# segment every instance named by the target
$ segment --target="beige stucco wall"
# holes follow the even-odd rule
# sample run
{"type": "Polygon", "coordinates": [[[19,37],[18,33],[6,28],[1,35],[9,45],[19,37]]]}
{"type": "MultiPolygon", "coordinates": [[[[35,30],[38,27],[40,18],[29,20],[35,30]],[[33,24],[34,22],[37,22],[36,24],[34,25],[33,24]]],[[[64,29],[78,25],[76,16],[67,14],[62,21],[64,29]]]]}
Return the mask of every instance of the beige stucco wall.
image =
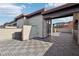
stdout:
{"type": "MultiPolygon", "coordinates": [[[[78,44],[79,44],[79,13],[77,12],[78,13],[74,13],[73,16],[73,21],[78,20],[78,30],[75,30],[74,28],[73,32],[74,30],[73,35],[74,37],[78,44]]],[[[75,24],[74,23],[74,25],[75,25],[75,24]]]]}
{"type": "Polygon", "coordinates": [[[29,26],[25,25],[23,26],[22,35],[22,40],[29,40],[30,36],[31,28],[31,26],[27,25],[29,26]]]}
{"type": "Polygon", "coordinates": [[[15,32],[21,32],[22,30],[23,29],[11,28],[4,28],[0,29],[0,40],[11,40],[14,36],[15,32]]]}
{"type": "Polygon", "coordinates": [[[5,28],[18,28],[15,26],[5,26],[5,28]]]}

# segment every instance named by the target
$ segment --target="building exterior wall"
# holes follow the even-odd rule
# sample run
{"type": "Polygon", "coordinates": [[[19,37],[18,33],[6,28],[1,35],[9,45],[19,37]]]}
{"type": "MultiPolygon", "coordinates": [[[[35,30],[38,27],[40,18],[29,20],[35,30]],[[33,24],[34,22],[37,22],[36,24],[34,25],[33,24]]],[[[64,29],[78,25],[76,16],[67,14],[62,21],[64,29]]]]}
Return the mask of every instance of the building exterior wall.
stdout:
{"type": "Polygon", "coordinates": [[[73,21],[72,21],[68,24],[69,28],[73,29],[73,21]]]}
{"type": "Polygon", "coordinates": [[[17,21],[17,26],[18,28],[22,28],[24,24],[25,19],[23,18],[25,17],[22,18],[18,20],[17,21]]]}
{"type": "Polygon", "coordinates": [[[5,26],[5,28],[18,28],[15,26],[5,26]]]}
{"type": "Polygon", "coordinates": [[[41,15],[38,15],[34,16],[30,18],[28,18],[29,22],[29,25],[33,26],[32,27],[30,38],[39,37],[43,37],[42,34],[42,29],[43,21],[42,23],[43,19],[43,16],[41,15]]]}
{"type": "Polygon", "coordinates": [[[47,35],[47,25],[46,20],[43,20],[43,16],[41,15],[38,15],[34,16],[30,18],[24,18],[24,17],[18,20],[17,22],[17,26],[18,28],[22,28],[24,24],[25,25],[29,25],[32,26],[30,36],[30,38],[40,37],[43,38],[41,37],[46,37],[47,35]]]}
{"type": "Polygon", "coordinates": [[[64,24],[60,23],[58,25],[60,26],[54,27],[54,32],[68,32],[72,33],[73,27],[73,21],[69,21],[71,22],[63,23],[64,24]],[[61,24],[63,25],[60,25],[61,24]]]}
{"type": "MultiPolygon", "coordinates": [[[[9,40],[14,39],[16,35],[15,34],[22,31],[22,29],[12,28],[8,27],[10,28],[4,28],[0,29],[0,41],[9,40]]],[[[19,34],[16,36],[20,37],[19,34]]]]}
{"type": "Polygon", "coordinates": [[[47,32],[47,21],[45,20],[43,20],[43,29],[42,27],[43,31],[43,37],[46,37],[48,35],[47,32]]]}
{"type": "Polygon", "coordinates": [[[8,27],[10,26],[6,27],[8,28],[4,28],[0,29],[0,41],[9,40],[15,39],[20,40],[29,40],[30,36],[31,26],[27,25],[23,25],[23,28],[17,28],[13,26],[8,27]]]}
{"type": "Polygon", "coordinates": [[[77,42],[79,45],[79,13],[74,13],[73,17],[74,21],[74,25],[73,36],[74,38],[77,42]]]}
{"type": "Polygon", "coordinates": [[[31,28],[31,26],[27,25],[23,25],[22,36],[22,40],[29,40],[30,36],[31,28]]]}

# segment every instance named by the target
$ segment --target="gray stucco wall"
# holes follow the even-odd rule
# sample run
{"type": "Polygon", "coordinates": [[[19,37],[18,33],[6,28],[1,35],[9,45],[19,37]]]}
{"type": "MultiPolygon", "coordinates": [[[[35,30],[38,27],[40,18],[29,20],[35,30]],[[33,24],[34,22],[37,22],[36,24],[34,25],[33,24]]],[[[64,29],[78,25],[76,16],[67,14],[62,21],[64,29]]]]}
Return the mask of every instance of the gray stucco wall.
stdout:
{"type": "Polygon", "coordinates": [[[29,20],[29,24],[33,26],[32,27],[30,38],[38,37],[42,37],[42,25],[43,21],[42,23],[43,19],[43,16],[41,15],[37,15],[28,19],[29,20]]]}
{"type": "Polygon", "coordinates": [[[45,20],[43,20],[43,29],[42,27],[43,31],[43,37],[46,37],[47,35],[47,21],[45,20]]]}
{"type": "Polygon", "coordinates": [[[20,19],[17,21],[17,26],[18,28],[22,28],[24,24],[25,25],[28,25],[29,23],[29,21],[25,18],[24,17],[20,19]]]}
{"type": "Polygon", "coordinates": [[[24,23],[24,18],[20,18],[22,19],[17,20],[17,26],[18,28],[22,28],[22,27],[24,23]]]}
{"type": "Polygon", "coordinates": [[[46,37],[47,36],[47,32],[46,28],[47,30],[47,25],[45,20],[43,20],[43,16],[41,15],[38,15],[34,16],[30,18],[26,19],[28,18],[25,19],[24,17],[18,20],[17,22],[17,26],[18,28],[22,28],[23,25],[31,25],[32,27],[30,35],[30,38],[41,37],[46,37]]]}

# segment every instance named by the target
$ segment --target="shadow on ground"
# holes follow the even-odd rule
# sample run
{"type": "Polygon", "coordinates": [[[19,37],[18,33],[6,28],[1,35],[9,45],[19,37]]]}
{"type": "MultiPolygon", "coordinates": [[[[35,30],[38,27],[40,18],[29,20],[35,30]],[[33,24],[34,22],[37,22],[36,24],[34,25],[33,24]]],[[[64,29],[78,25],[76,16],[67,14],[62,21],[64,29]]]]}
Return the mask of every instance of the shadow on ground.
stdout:
{"type": "Polygon", "coordinates": [[[46,56],[79,56],[79,45],[77,45],[75,41],[72,37],[72,34],[68,33],[60,33],[60,36],[52,36],[51,42],[55,43],[48,49],[48,51],[43,55],[46,56]]]}
{"type": "Polygon", "coordinates": [[[51,36],[48,36],[44,38],[38,38],[40,37],[34,38],[32,39],[34,40],[44,41],[47,42],[51,42],[51,38],[52,40],[51,36]]]}

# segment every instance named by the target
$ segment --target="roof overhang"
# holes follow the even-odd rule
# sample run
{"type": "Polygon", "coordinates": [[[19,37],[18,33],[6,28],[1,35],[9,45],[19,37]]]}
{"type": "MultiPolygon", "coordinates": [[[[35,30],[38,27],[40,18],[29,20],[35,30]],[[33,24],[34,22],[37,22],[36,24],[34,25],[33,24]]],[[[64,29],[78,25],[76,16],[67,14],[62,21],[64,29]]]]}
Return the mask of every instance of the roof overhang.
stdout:
{"type": "Polygon", "coordinates": [[[79,4],[77,3],[69,3],[55,8],[54,8],[42,13],[42,15],[43,15],[45,19],[52,19],[64,17],[71,16],[74,14],[72,13],[79,12],[79,4]]]}
{"type": "Polygon", "coordinates": [[[43,11],[44,13],[44,8],[41,9],[36,11],[32,13],[25,15],[24,16],[28,18],[31,18],[32,17],[40,14],[40,16],[43,11]]]}

